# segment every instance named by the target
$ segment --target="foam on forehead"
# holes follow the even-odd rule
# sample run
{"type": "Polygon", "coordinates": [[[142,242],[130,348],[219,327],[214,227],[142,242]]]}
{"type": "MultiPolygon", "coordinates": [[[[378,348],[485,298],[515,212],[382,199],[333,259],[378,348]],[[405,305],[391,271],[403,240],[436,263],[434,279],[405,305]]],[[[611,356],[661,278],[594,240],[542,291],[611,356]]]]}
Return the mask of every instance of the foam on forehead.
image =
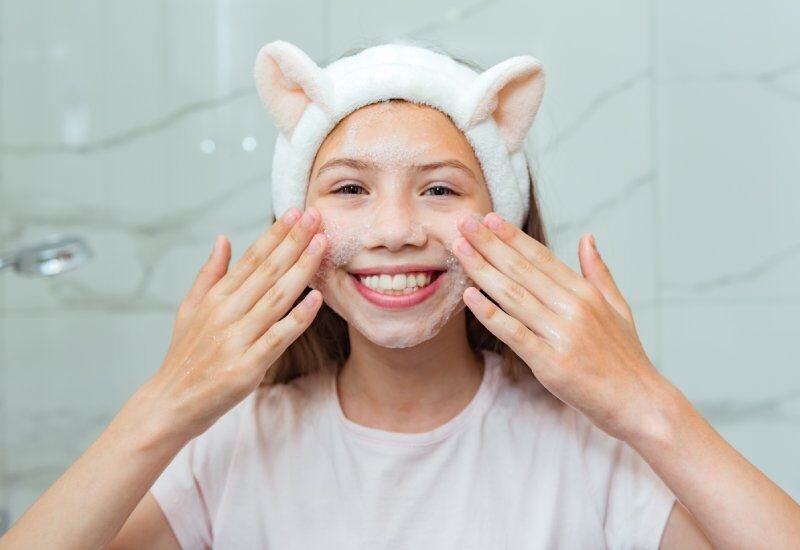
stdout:
{"type": "Polygon", "coordinates": [[[441,138],[434,133],[429,133],[422,139],[409,139],[408,135],[400,131],[386,131],[386,128],[400,128],[396,123],[403,117],[408,117],[408,111],[402,112],[389,102],[382,102],[368,106],[378,110],[377,115],[381,120],[380,129],[373,126],[366,129],[367,121],[360,117],[355,117],[347,120],[347,126],[340,143],[338,153],[345,157],[356,158],[370,161],[382,169],[395,169],[413,164],[426,152],[431,144],[438,143],[441,138]],[[378,132],[374,136],[367,133],[370,129],[378,132]]]}

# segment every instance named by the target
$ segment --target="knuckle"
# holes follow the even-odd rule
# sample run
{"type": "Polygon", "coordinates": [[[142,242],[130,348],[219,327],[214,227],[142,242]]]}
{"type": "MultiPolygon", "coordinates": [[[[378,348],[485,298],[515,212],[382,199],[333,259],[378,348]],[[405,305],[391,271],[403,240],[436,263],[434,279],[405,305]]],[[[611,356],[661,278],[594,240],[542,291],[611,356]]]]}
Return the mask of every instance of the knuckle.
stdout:
{"type": "Polygon", "coordinates": [[[523,301],[526,296],[527,292],[521,285],[513,281],[511,281],[504,285],[503,286],[503,291],[506,298],[513,303],[518,303],[523,301]]]}
{"type": "Polygon", "coordinates": [[[584,300],[591,304],[598,304],[603,297],[599,289],[592,284],[584,281],[579,281],[577,285],[574,288],[574,292],[584,300]]]}
{"type": "Polygon", "coordinates": [[[279,325],[274,325],[263,335],[262,340],[264,348],[270,352],[278,351],[282,349],[285,341],[285,337],[279,325]]]}
{"type": "Polygon", "coordinates": [[[584,320],[588,319],[591,315],[592,311],[592,307],[586,300],[582,299],[578,299],[573,301],[572,307],[573,313],[576,319],[580,320],[584,320]]]}
{"type": "Polygon", "coordinates": [[[283,301],[286,295],[286,292],[282,285],[276,284],[271,287],[265,294],[264,299],[269,303],[274,303],[283,301]]]}
{"type": "Polygon", "coordinates": [[[484,310],[484,315],[488,323],[489,322],[494,322],[497,311],[497,307],[492,303],[488,302],[484,310]]]}
{"type": "Polygon", "coordinates": [[[509,328],[510,332],[509,338],[510,338],[512,344],[520,348],[527,340],[528,330],[521,322],[514,320],[509,328]]]}
{"type": "Polygon", "coordinates": [[[259,273],[261,277],[267,280],[275,280],[280,275],[281,269],[277,262],[273,260],[267,259],[259,267],[259,273]]]}
{"type": "Polygon", "coordinates": [[[244,253],[242,257],[242,261],[247,265],[253,268],[257,266],[261,263],[261,259],[254,248],[251,245],[244,253]]]}
{"type": "Polygon", "coordinates": [[[552,252],[546,247],[542,246],[536,248],[533,253],[533,259],[535,263],[542,265],[547,265],[551,263],[554,258],[552,252]]]}
{"type": "Polygon", "coordinates": [[[296,227],[288,234],[289,239],[297,246],[304,246],[305,236],[303,232],[296,227]]]}
{"type": "Polygon", "coordinates": [[[514,261],[511,267],[512,271],[515,275],[526,276],[530,275],[534,270],[534,266],[525,258],[519,255],[514,261]]]}
{"type": "Polygon", "coordinates": [[[481,258],[476,254],[474,254],[471,261],[474,268],[477,272],[482,273],[486,272],[489,267],[488,262],[481,258]]]}
{"type": "Polygon", "coordinates": [[[291,318],[295,321],[296,325],[304,326],[307,320],[306,317],[307,317],[303,312],[301,307],[294,307],[290,313],[291,318]]]}

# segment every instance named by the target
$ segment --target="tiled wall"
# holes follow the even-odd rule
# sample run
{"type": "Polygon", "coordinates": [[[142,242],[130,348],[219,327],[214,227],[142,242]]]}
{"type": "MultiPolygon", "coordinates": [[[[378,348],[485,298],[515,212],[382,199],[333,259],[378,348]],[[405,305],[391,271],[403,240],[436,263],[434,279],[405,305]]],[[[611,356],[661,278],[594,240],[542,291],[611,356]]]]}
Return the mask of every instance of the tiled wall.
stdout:
{"type": "Polygon", "coordinates": [[[255,55],[262,44],[280,38],[297,43],[321,64],[354,47],[402,36],[421,37],[486,67],[521,52],[541,58],[548,76],[545,99],[529,140],[553,250],[578,273],[577,238],[591,230],[633,310],[648,355],[740,452],[796,499],[800,499],[800,289],[800,226],[796,215],[800,197],[800,4],[791,0],[753,2],[625,1],[477,1],[456,7],[439,0],[412,0],[393,4],[355,0],[133,2],[6,0],[0,4],[0,128],[0,251],[7,251],[57,231],[81,234],[97,254],[89,266],[55,278],[29,279],[7,270],[0,274],[0,437],[0,505],[14,521],[93,441],[131,393],[159,367],[169,342],[174,314],[219,232],[230,236],[237,257],[268,225],[270,152],[276,134],[256,96],[251,74],[255,55]]]}

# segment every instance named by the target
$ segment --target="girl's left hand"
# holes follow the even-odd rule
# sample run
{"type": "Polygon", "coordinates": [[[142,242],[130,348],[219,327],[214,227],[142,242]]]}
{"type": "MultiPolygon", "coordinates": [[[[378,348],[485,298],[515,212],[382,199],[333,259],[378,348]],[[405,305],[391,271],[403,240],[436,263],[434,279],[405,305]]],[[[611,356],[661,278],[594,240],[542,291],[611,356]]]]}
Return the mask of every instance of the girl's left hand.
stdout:
{"type": "Polygon", "coordinates": [[[463,296],[465,303],[483,325],[511,348],[531,369],[538,380],[555,396],[582,412],[597,426],[608,434],[627,442],[662,428],[669,397],[674,387],[651,363],[641,345],[630,308],[590,239],[584,237],[579,243],[579,259],[583,276],[576,273],[558,259],[548,248],[495,213],[490,213],[480,222],[470,215],[463,216],[458,224],[463,236],[454,240],[453,249],[471,279],[501,307],[494,304],[474,287],[466,289],[463,296]]]}

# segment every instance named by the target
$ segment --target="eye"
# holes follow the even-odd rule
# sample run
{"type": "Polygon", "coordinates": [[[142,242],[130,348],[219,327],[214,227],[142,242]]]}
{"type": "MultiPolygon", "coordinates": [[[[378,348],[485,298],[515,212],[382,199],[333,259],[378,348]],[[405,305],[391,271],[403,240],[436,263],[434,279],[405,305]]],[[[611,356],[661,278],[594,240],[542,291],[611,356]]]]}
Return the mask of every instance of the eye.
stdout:
{"type": "Polygon", "coordinates": [[[431,194],[434,196],[458,195],[459,194],[445,186],[440,185],[436,185],[429,188],[423,194],[428,194],[428,192],[432,192],[431,194]]]}
{"type": "Polygon", "coordinates": [[[366,190],[362,186],[353,183],[349,183],[335,189],[332,192],[336,194],[365,194],[366,190]]]}

